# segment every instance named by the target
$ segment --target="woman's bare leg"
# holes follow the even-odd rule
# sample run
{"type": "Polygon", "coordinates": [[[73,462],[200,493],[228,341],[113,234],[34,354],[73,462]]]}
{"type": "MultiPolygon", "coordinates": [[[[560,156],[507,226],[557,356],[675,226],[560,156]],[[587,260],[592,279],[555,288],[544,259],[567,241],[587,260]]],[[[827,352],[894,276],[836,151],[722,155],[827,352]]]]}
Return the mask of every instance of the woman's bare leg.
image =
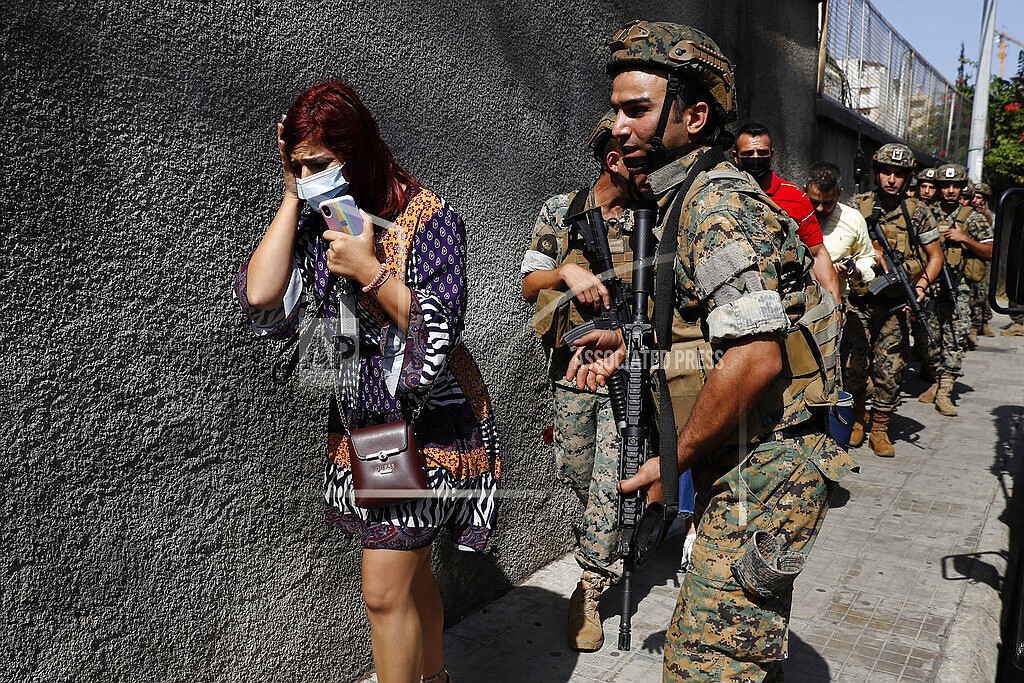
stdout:
{"type": "Polygon", "coordinates": [[[364,549],[362,561],[362,591],[371,627],[371,636],[374,664],[379,683],[417,683],[421,676],[424,664],[424,630],[413,588],[417,576],[425,563],[429,572],[430,546],[412,551],[382,550],[364,549]]]}
{"type": "Polygon", "coordinates": [[[424,678],[432,676],[443,670],[445,666],[443,647],[443,633],[444,619],[443,606],[439,590],[431,570],[431,557],[429,552],[414,579],[413,594],[421,624],[423,648],[423,661],[422,674],[424,678]]]}

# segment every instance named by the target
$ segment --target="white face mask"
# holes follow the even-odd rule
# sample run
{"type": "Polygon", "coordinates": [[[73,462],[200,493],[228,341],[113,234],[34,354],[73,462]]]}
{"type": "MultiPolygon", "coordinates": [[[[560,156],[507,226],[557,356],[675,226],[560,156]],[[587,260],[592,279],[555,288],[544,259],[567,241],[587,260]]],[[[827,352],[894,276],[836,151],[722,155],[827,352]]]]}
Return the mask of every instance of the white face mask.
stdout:
{"type": "Polygon", "coordinates": [[[331,167],[305,178],[296,178],[296,191],[299,198],[306,200],[315,211],[319,211],[321,202],[346,194],[349,184],[342,171],[344,164],[331,167]]]}

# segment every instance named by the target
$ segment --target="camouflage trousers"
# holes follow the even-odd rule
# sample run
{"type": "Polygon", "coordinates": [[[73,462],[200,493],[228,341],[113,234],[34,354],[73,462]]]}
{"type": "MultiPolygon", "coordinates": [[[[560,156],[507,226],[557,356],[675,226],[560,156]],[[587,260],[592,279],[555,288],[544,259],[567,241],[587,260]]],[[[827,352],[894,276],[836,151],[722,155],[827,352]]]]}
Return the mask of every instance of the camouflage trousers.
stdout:
{"type": "Polygon", "coordinates": [[[890,309],[898,304],[898,300],[875,296],[861,297],[851,296],[848,301],[846,322],[841,343],[841,351],[843,362],[844,389],[858,399],[867,397],[867,386],[869,377],[873,387],[872,400],[875,408],[892,411],[898,403],[901,377],[908,361],[909,349],[909,333],[907,315],[901,311],[890,313],[890,309]]]}
{"type": "Polygon", "coordinates": [[[809,552],[827,511],[832,485],[813,462],[827,448],[837,448],[830,438],[819,434],[760,443],[747,453],[748,446],[732,446],[716,454],[715,464],[702,462],[693,468],[699,507],[706,506],[697,530],[690,563],[666,638],[663,681],[781,681],[788,648],[788,626],[792,601],[792,586],[770,599],[745,590],[735,579],[730,565],[742,556],[755,530],[765,530],[775,536],[783,552],[809,552]],[[740,465],[729,466],[745,455],[740,465]]]}
{"type": "Polygon", "coordinates": [[[852,394],[853,384],[857,384],[860,392],[854,395],[866,398],[867,388],[867,379],[869,375],[871,348],[866,316],[863,310],[855,309],[852,303],[848,303],[844,321],[840,343],[840,356],[844,390],[852,394]]]}
{"type": "Polygon", "coordinates": [[[579,497],[584,507],[578,530],[576,561],[584,571],[606,579],[609,586],[622,578],[622,562],[618,552],[620,534],[617,528],[617,491],[620,439],[616,431],[610,401],[608,396],[579,391],[561,379],[554,387],[555,420],[554,431],[555,458],[560,479],[571,487],[579,497]]]}
{"type": "Polygon", "coordinates": [[[986,263],[986,276],[979,282],[969,284],[971,295],[970,299],[971,305],[971,314],[972,328],[979,331],[985,323],[992,318],[992,311],[988,301],[988,291],[990,271],[990,266],[986,263]]]}
{"type": "Polygon", "coordinates": [[[967,339],[972,329],[971,312],[971,287],[962,277],[959,281],[954,280],[956,309],[942,290],[929,288],[929,294],[926,300],[926,323],[935,342],[929,342],[929,366],[935,375],[949,374],[958,378],[962,373],[962,362],[966,347],[967,339]]]}

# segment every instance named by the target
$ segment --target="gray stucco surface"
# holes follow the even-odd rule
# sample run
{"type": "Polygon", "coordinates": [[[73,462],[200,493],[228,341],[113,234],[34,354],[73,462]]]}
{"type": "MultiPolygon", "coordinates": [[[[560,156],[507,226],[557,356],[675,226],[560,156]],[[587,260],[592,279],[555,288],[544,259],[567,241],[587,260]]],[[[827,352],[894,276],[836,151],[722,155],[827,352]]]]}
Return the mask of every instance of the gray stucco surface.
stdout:
{"type": "Polygon", "coordinates": [[[505,457],[503,517],[493,553],[472,557],[438,543],[434,560],[450,619],[506,589],[569,548],[577,502],[555,482],[551,453],[539,436],[550,417],[542,377],[542,356],[528,326],[529,308],[520,300],[518,266],[542,200],[591,180],[592,164],[581,141],[608,101],[603,42],[612,30],[634,16],[671,19],[703,27],[737,62],[741,120],[753,115],[776,128],[785,175],[807,162],[813,116],[816,2],[791,0],[762,11],[745,2],[486,2],[203,2],[143,0],[121,4],[102,0],[89,4],[7,3],[0,33],[4,180],[0,237],[3,468],[0,674],[12,681],[348,681],[370,666],[368,629],[360,600],[357,544],[325,528],[320,500],[326,399],[323,383],[310,371],[281,387],[268,377],[278,347],[250,339],[230,293],[232,277],[274,213],[282,190],[272,126],[297,92],[318,78],[342,74],[359,88],[403,164],[463,213],[469,230],[471,267],[468,343],[480,362],[499,412],[505,457]]]}

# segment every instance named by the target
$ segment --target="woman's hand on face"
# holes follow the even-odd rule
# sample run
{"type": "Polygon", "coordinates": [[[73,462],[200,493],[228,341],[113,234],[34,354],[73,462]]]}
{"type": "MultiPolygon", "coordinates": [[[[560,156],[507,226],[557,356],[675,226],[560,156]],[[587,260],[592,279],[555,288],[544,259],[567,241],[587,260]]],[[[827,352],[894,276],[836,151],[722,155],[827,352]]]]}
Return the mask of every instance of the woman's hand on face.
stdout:
{"type": "Polygon", "coordinates": [[[366,212],[360,210],[363,220],[363,232],[356,237],[339,231],[328,230],[323,233],[323,238],[328,242],[327,255],[327,265],[329,270],[340,277],[352,278],[362,286],[369,284],[379,272],[381,264],[376,257],[374,249],[374,228],[372,220],[366,212]]]}
{"type": "Polygon", "coordinates": [[[286,115],[282,115],[281,120],[277,125],[277,144],[282,164],[285,187],[285,194],[289,195],[293,198],[298,199],[294,174],[292,171],[290,161],[287,156],[285,149],[285,144],[282,137],[284,127],[283,123],[286,119],[286,115]]]}

